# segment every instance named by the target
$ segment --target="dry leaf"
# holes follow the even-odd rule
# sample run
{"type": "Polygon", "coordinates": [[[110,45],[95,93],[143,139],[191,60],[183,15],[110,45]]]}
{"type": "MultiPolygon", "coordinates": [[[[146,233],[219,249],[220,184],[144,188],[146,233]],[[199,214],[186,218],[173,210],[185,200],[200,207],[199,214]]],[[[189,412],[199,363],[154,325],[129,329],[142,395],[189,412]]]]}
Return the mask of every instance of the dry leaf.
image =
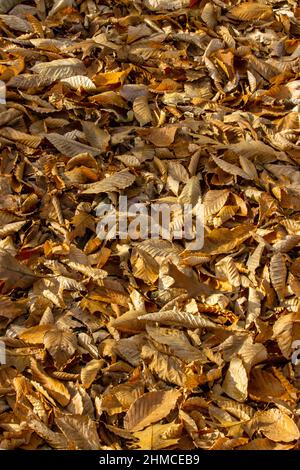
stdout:
{"type": "Polygon", "coordinates": [[[56,329],[52,329],[47,331],[43,339],[44,344],[46,348],[53,358],[56,365],[59,368],[63,367],[68,361],[76,352],[77,342],[76,337],[69,331],[56,329]]]}
{"type": "Polygon", "coordinates": [[[299,439],[300,433],[298,428],[293,420],[287,414],[283,412],[278,409],[269,409],[269,410],[257,413],[254,419],[256,427],[268,438],[273,441],[278,442],[290,442],[299,439]]]}
{"type": "Polygon", "coordinates": [[[23,264],[17,261],[7,250],[0,248],[0,278],[4,283],[4,288],[2,288],[2,294],[11,291],[12,289],[19,288],[23,289],[31,286],[37,277],[32,271],[23,264]]]}
{"type": "Polygon", "coordinates": [[[257,1],[144,0],[107,2],[63,0],[28,2],[0,0],[0,429],[0,449],[113,450],[153,449],[158,450],[295,450],[299,448],[299,421],[298,404],[300,345],[300,248],[299,53],[299,8],[295,2],[257,1]],[[163,235],[150,233],[153,211],[161,203],[172,212],[163,235]],[[120,197],[127,198],[127,206],[142,204],[144,216],[137,220],[132,209],[128,215],[120,197]],[[180,229],[197,230],[196,240],[180,229]],[[125,223],[136,231],[126,233],[125,223]]]}
{"type": "Polygon", "coordinates": [[[225,393],[232,398],[239,402],[243,402],[246,400],[248,392],[248,379],[246,371],[242,361],[239,357],[231,359],[230,363],[229,368],[225,377],[222,387],[225,393]]]}
{"type": "Polygon", "coordinates": [[[82,450],[97,450],[101,449],[99,437],[97,432],[96,423],[87,416],[59,414],[55,421],[57,425],[65,436],[71,445],[73,445],[75,449],[82,450]]]}
{"type": "Polygon", "coordinates": [[[133,103],[133,110],[136,118],[140,125],[143,126],[147,124],[152,121],[151,111],[149,107],[148,101],[146,96],[140,96],[136,98],[135,99],[133,103]]]}
{"type": "Polygon", "coordinates": [[[268,20],[272,18],[273,14],[272,8],[270,6],[256,2],[246,2],[234,7],[230,11],[230,15],[239,20],[247,21],[260,20],[268,20]]]}
{"type": "Polygon", "coordinates": [[[180,391],[173,390],[168,391],[157,391],[149,392],[143,395],[134,402],[129,409],[124,419],[124,424],[126,429],[132,431],[138,431],[143,429],[153,423],[159,421],[167,416],[171,410],[175,407],[178,400],[181,395],[180,391]]]}
{"type": "Polygon", "coordinates": [[[98,182],[90,185],[83,192],[83,194],[97,194],[103,192],[118,191],[132,185],[136,178],[131,173],[126,170],[123,170],[98,182]]]}

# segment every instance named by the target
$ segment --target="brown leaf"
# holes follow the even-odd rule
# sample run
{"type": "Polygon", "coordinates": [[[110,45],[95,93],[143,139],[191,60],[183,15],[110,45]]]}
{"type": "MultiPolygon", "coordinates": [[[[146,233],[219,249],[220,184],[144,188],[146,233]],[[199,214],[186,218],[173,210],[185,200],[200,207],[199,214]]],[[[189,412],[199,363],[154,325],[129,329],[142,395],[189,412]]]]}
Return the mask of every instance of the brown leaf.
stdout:
{"type": "Polygon", "coordinates": [[[137,132],[144,137],[156,146],[159,147],[168,147],[174,142],[175,136],[177,130],[177,126],[168,126],[170,127],[157,128],[153,128],[141,130],[137,132]]]}
{"type": "Polygon", "coordinates": [[[6,293],[14,289],[19,288],[23,289],[31,286],[38,277],[28,268],[23,264],[17,261],[7,250],[0,248],[0,279],[4,281],[4,288],[2,288],[2,293],[6,293]]]}
{"type": "Polygon", "coordinates": [[[59,368],[63,367],[74,354],[75,354],[77,346],[77,342],[76,338],[70,331],[64,330],[60,330],[58,328],[47,331],[43,339],[44,345],[53,358],[57,367],[59,368]]]}

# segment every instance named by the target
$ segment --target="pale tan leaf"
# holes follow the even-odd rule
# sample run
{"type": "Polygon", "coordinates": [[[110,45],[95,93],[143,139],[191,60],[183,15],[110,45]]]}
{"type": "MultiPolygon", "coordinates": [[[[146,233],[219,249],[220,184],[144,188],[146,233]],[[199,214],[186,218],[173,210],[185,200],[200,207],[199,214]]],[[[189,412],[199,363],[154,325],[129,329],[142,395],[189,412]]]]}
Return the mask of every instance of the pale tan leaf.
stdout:
{"type": "Polygon", "coordinates": [[[217,166],[227,173],[237,176],[239,176],[245,179],[251,179],[251,176],[250,176],[243,170],[237,166],[233,164],[229,163],[222,159],[218,157],[212,155],[213,162],[214,161],[217,165],[217,166]]]}
{"type": "Polygon", "coordinates": [[[300,338],[300,317],[299,312],[295,313],[290,313],[285,315],[281,315],[276,321],[273,326],[273,337],[278,343],[280,349],[285,358],[290,359],[292,352],[292,343],[300,338]]]}
{"type": "Polygon", "coordinates": [[[281,253],[277,253],[272,256],[270,264],[270,275],[273,286],[277,293],[280,298],[284,298],[285,294],[286,286],[286,282],[287,270],[284,257],[281,253]]]}
{"type": "Polygon", "coordinates": [[[55,419],[57,425],[63,433],[71,445],[73,445],[75,449],[82,450],[97,450],[101,449],[100,441],[98,436],[96,424],[91,418],[87,416],[75,415],[59,414],[55,419]]]}
{"type": "Polygon", "coordinates": [[[239,158],[241,167],[248,175],[250,179],[254,179],[254,180],[258,179],[258,176],[256,168],[254,164],[248,159],[242,155],[239,158]]]}
{"type": "Polygon", "coordinates": [[[134,366],[138,366],[141,361],[140,355],[142,348],[145,343],[145,334],[138,334],[127,338],[123,338],[118,341],[116,345],[116,350],[119,355],[129,363],[134,366]]]}
{"type": "Polygon", "coordinates": [[[118,191],[132,185],[135,180],[135,176],[131,174],[128,170],[123,170],[112,175],[98,182],[88,185],[86,189],[81,192],[84,194],[98,194],[104,192],[104,193],[114,191],[118,191]]]}
{"type": "Polygon", "coordinates": [[[184,204],[190,204],[194,207],[198,202],[201,195],[201,191],[200,187],[199,178],[196,176],[192,176],[189,180],[184,187],[178,199],[179,203],[184,204]]]}
{"type": "Polygon", "coordinates": [[[244,142],[244,141],[239,143],[231,145],[230,149],[239,156],[243,155],[242,156],[252,161],[253,160],[262,163],[266,163],[279,160],[283,158],[283,153],[275,150],[270,146],[260,141],[256,141],[244,142]]]}
{"type": "Polygon", "coordinates": [[[209,190],[205,195],[203,200],[205,217],[207,217],[213,214],[215,214],[219,212],[225,204],[227,200],[229,195],[229,191],[225,189],[226,190],[209,190]]]}
{"type": "Polygon", "coordinates": [[[261,312],[261,294],[255,289],[250,286],[249,288],[248,301],[248,308],[245,326],[247,328],[258,318],[261,312]]]}
{"type": "Polygon", "coordinates": [[[300,235],[287,235],[284,239],[277,241],[273,246],[274,251],[277,252],[284,253],[288,252],[295,247],[299,245],[300,239],[300,235]]]}
{"type": "Polygon", "coordinates": [[[146,325],[146,330],[149,336],[155,341],[163,345],[167,345],[169,349],[171,354],[174,355],[183,361],[188,363],[197,360],[201,360],[205,361],[206,357],[204,353],[199,350],[191,345],[183,331],[176,330],[169,328],[162,328],[146,325]]]}
{"type": "Polygon", "coordinates": [[[251,419],[254,415],[255,413],[255,409],[250,407],[249,405],[243,403],[239,403],[233,400],[223,397],[216,397],[216,399],[215,400],[219,407],[227,411],[231,414],[237,418],[242,421],[247,421],[251,419]]]}
{"type": "Polygon", "coordinates": [[[175,161],[172,161],[168,162],[168,172],[171,177],[175,180],[179,182],[183,182],[187,183],[189,179],[189,176],[187,171],[184,166],[180,163],[175,161]]]}
{"type": "Polygon", "coordinates": [[[27,422],[30,429],[34,430],[36,434],[45,440],[49,445],[55,449],[60,450],[65,450],[67,447],[67,441],[63,434],[58,432],[54,432],[50,429],[40,420],[34,415],[29,415],[27,422]]]}
{"type": "Polygon", "coordinates": [[[242,360],[238,357],[234,357],[230,362],[229,368],[226,374],[222,387],[225,393],[232,398],[239,402],[243,402],[247,399],[248,391],[248,379],[246,371],[242,360]]]}
{"type": "Polygon", "coordinates": [[[53,6],[49,12],[49,16],[51,16],[53,15],[62,9],[63,9],[69,6],[70,7],[72,7],[74,3],[74,0],[54,0],[54,2],[53,6]]]}
{"type": "Polygon", "coordinates": [[[189,0],[173,0],[171,3],[167,0],[145,0],[145,5],[151,10],[173,10],[180,9],[185,7],[189,4],[189,0]]]}
{"type": "Polygon", "coordinates": [[[87,277],[89,277],[95,280],[99,280],[103,279],[107,276],[107,272],[101,269],[93,268],[89,266],[85,266],[85,265],[80,263],[69,261],[66,264],[71,268],[87,277]]]}
{"type": "Polygon", "coordinates": [[[208,27],[213,29],[217,22],[216,13],[214,7],[215,6],[211,3],[206,3],[203,9],[201,14],[201,18],[208,26],[208,27]]]}
{"type": "Polygon", "coordinates": [[[145,329],[145,321],[143,321],[143,317],[146,313],[143,307],[142,309],[138,310],[134,310],[132,309],[126,312],[119,317],[115,319],[111,320],[111,325],[115,328],[121,331],[139,333],[145,329]]]}
{"type": "Polygon", "coordinates": [[[18,17],[20,16],[12,15],[13,14],[5,15],[1,14],[0,17],[0,21],[1,21],[10,28],[14,30],[20,31],[25,33],[29,33],[33,31],[32,25],[26,20],[23,18],[18,17]]]}
{"type": "MultiPolygon", "coordinates": [[[[186,385],[185,365],[180,359],[171,356],[157,349],[149,343],[147,346],[147,344],[142,347],[141,355],[141,359],[147,364],[151,372],[162,380],[169,383],[177,385],[182,387],[186,385]]],[[[164,351],[165,348],[160,348],[164,351]]]]}
{"type": "Polygon", "coordinates": [[[86,91],[95,90],[96,88],[95,84],[93,83],[91,79],[86,76],[82,75],[77,75],[67,78],[63,78],[60,82],[68,84],[71,88],[77,90],[81,88],[86,91]]]}
{"type": "MultiPolygon", "coordinates": [[[[5,82],[1,81],[0,82],[0,105],[5,105],[6,103],[6,86],[5,82]]],[[[0,123],[2,120],[2,114],[4,113],[1,113],[0,118],[0,123]]]]}
{"type": "Polygon", "coordinates": [[[247,266],[250,272],[255,273],[256,269],[260,266],[261,260],[261,259],[265,246],[263,243],[259,243],[251,255],[250,254],[247,262],[247,266]]]}
{"type": "Polygon", "coordinates": [[[158,312],[151,313],[138,317],[141,321],[151,321],[173,326],[176,325],[180,326],[184,326],[188,328],[216,328],[217,325],[204,316],[199,314],[195,315],[191,313],[183,312],[176,310],[166,310],[158,312]]]}
{"type": "Polygon", "coordinates": [[[26,222],[27,221],[22,221],[18,222],[13,222],[6,225],[2,228],[0,228],[0,238],[5,237],[9,235],[13,234],[19,231],[26,222]]]}
{"type": "Polygon", "coordinates": [[[133,103],[133,109],[135,116],[135,117],[141,126],[143,126],[147,124],[152,121],[152,117],[150,108],[149,106],[147,97],[142,95],[136,98],[133,103]]]}
{"type": "Polygon", "coordinates": [[[175,390],[163,391],[157,391],[149,392],[143,395],[134,402],[129,409],[124,419],[124,425],[126,430],[133,431],[140,431],[151,424],[161,420],[167,416],[171,410],[175,407],[178,400],[181,395],[179,391],[175,390]]]}
{"type": "Polygon", "coordinates": [[[44,78],[48,78],[52,81],[67,78],[78,75],[85,75],[86,71],[84,64],[78,59],[72,58],[66,59],[59,59],[48,62],[41,62],[34,65],[31,70],[36,73],[40,75],[44,78]]]}
{"type": "Polygon", "coordinates": [[[86,145],[56,133],[51,133],[46,135],[47,138],[52,145],[61,153],[69,157],[73,157],[82,153],[88,153],[94,156],[100,155],[100,151],[96,148],[86,145]]]}
{"type": "Polygon", "coordinates": [[[251,337],[247,337],[240,349],[239,348],[238,354],[243,361],[243,364],[246,370],[247,374],[249,374],[252,367],[258,363],[262,363],[267,360],[268,356],[266,347],[262,344],[253,342],[253,340],[251,337]]]}

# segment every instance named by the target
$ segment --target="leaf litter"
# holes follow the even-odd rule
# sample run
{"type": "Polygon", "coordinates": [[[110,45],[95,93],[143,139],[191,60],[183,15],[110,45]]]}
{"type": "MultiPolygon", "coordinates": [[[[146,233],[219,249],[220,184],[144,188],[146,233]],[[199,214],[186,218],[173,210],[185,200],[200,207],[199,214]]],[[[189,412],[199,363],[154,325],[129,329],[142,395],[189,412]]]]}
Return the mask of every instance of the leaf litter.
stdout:
{"type": "Polygon", "coordinates": [[[292,360],[295,342],[300,341],[300,188],[299,117],[300,95],[299,65],[300,43],[300,8],[295,0],[236,1],[150,0],[44,1],[0,0],[0,339],[5,348],[5,359],[0,367],[0,449],[150,449],[268,450],[299,449],[299,406],[300,364],[292,360]],[[96,233],[99,220],[96,209],[102,203],[116,204],[118,195],[126,195],[131,202],[197,203],[202,198],[205,208],[204,248],[191,251],[186,240],[100,240],[96,233]]]}

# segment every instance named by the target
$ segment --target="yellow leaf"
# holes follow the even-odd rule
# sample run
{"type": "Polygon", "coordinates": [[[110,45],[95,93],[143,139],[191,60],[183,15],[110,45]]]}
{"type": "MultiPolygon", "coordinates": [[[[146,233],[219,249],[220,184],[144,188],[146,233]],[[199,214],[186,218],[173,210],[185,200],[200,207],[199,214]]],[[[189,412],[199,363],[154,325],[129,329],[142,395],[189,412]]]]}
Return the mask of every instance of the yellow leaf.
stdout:
{"type": "Polygon", "coordinates": [[[93,80],[96,86],[100,87],[102,86],[115,85],[122,84],[125,80],[130,71],[130,67],[129,69],[123,71],[117,72],[110,72],[100,73],[94,76],[93,80]]]}

